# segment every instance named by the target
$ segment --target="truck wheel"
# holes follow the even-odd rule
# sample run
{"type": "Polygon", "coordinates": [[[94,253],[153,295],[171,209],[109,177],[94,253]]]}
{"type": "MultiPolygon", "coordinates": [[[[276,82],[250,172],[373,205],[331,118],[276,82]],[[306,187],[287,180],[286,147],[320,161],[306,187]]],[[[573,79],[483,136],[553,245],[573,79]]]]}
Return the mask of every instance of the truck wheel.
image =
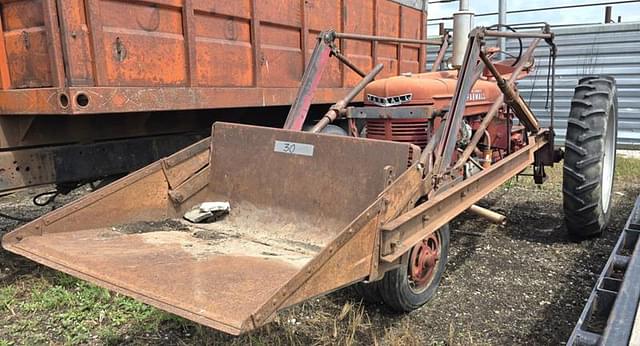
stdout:
{"type": "Polygon", "coordinates": [[[566,226],[570,236],[581,239],[600,235],[607,223],[610,215],[615,163],[617,131],[617,91],[614,78],[606,76],[600,77],[587,77],[580,80],[574,94],[568,123],[565,146],[565,155],[563,175],[563,202],[566,226]]]}
{"type": "Polygon", "coordinates": [[[423,240],[410,251],[408,265],[404,265],[385,274],[384,278],[379,281],[379,289],[383,302],[392,309],[399,312],[409,312],[422,306],[432,298],[436,291],[445,269],[448,254],[450,234],[448,224],[423,240]]]}

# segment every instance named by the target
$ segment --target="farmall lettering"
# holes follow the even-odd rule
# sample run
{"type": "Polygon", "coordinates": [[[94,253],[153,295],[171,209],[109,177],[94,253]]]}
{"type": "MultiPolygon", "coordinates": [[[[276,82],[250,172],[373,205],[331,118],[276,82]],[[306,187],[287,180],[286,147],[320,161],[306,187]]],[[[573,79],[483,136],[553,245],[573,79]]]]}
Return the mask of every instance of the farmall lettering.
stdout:
{"type": "Polygon", "coordinates": [[[483,90],[472,90],[469,94],[467,98],[467,101],[472,101],[470,102],[477,101],[481,101],[486,99],[486,96],[483,90]]]}

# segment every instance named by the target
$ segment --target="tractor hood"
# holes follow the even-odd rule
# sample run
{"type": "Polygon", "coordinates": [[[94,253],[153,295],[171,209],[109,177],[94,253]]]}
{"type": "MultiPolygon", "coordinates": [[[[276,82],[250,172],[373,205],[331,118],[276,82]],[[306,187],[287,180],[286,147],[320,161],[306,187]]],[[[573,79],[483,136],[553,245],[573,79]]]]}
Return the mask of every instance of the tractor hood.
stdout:
{"type": "MultiPolygon", "coordinates": [[[[405,105],[432,105],[439,110],[448,107],[456,87],[458,70],[449,71],[433,72],[417,74],[410,74],[378,80],[371,83],[365,88],[364,96],[366,105],[386,107],[405,105]]],[[[469,106],[490,104],[500,95],[500,91],[495,82],[484,80],[478,80],[467,99],[469,106]]]]}

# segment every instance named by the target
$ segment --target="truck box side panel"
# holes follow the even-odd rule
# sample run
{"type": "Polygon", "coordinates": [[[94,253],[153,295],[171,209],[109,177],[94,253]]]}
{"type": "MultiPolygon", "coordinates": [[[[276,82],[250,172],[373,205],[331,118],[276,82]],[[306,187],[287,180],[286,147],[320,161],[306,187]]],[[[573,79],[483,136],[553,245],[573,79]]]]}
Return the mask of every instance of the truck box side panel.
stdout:
{"type": "MultiPolygon", "coordinates": [[[[345,24],[344,32],[370,35],[374,35],[374,2],[367,0],[345,0],[347,10],[343,15],[346,17],[343,19],[345,24]],[[350,9],[360,9],[357,11],[350,9]]],[[[351,41],[345,41],[344,46],[344,50],[348,58],[358,66],[361,70],[368,71],[373,68],[372,47],[373,44],[369,42],[351,41]]],[[[349,86],[354,86],[360,81],[361,77],[349,70],[345,70],[346,76],[346,84],[349,86]]]]}
{"type": "Polygon", "coordinates": [[[162,1],[138,2],[124,1],[96,0],[89,3],[90,20],[94,34],[98,80],[100,86],[185,86],[187,82],[187,66],[181,7],[168,6],[162,1]]]}
{"type": "Polygon", "coordinates": [[[60,18],[61,38],[65,59],[64,63],[68,81],[70,85],[79,86],[89,86],[94,85],[94,60],[92,52],[90,36],[87,21],[85,5],[83,0],[57,0],[59,8],[59,12],[63,14],[60,18]]]}
{"type": "Polygon", "coordinates": [[[17,89],[28,88],[34,88],[52,86],[52,76],[49,52],[47,46],[47,36],[42,1],[34,0],[24,0],[6,3],[2,5],[2,19],[5,44],[12,86],[17,89]]]}
{"type": "MultiPolygon", "coordinates": [[[[422,17],[420,12],[405,7],[401,7],[401,16],[400,21],[402,34],[401,37],[421,39],[421,34],[423,29],[423,25],[421,19],[422,17]]],[[[420,72],[420,54],[422,48],[418,45],[412,45],[407,44],[403,45],[400,55],[400,72],[403,73],[407,72],[418,73],[420,72]]]]}
{"type": "MultiPolygon", "coordinates": [[[[313,1],[307,1],[307,9],[305,13],[307,20],[307,60],[308,62],[315,46],[317,38],[321,31],[329,29],[334,29],[339,31],[343,31],[343,14],[346,9],[343,5],[341,0],[317,0],[313,1]]],[[[339,88],[343,86],[343,77],[342,79],[343,70],[341,64],[335,59],[331,59],[328,64],[320,84],[320,88],[339,88]]],[[[337,42],[338,48],[341,42],[337,42]]]]}
{"type": "MultiPolygon", "coordinates": [[[[6,59],[0,59],[0,74],[3,89],[0,93],[0,115],[98,114],[286,105],[292,102],[319,33],[331,29],[349,33],[422,39],[425,14],[416,9],[402,6],[390,0],[104,0],[0,0],[0,7],[6,59]]],[[[418,72],[425,56],[418,45],[337,40],[340,50],[362,70],[369,71],[378,63],[385,64],[384,77],[406,72],[418,72]]],[[[332,59],[325,72],[314,103],[334,103],[361,79],[358,75],[332,59]]]]}
{"type": "MultiPolygon", "coordinates": [[[[379,2],[376,21],[377,29],[376,35],[391,37],[399,37],[400,29],[400,5],[390,2],[379,2]]],[[[395,76],[398,74],[398,45],[390,43],[378,43],[378,51],[376,63],[382,63],[386,66],[379,76],[379,78],[385,78],[395,76]]]]}
{"type": "Polygon", "coordinates": [[[239,0],[232,2],[197,1],[194,4],[195,15],[194,13],[196,44],[196,77],[197,85],[203,87],[251,87],[254,83],[254,61],[251,37],[251,4],[249,0],[239,0]],[[218,67],[224,66],[224,69],[218,67]]]}

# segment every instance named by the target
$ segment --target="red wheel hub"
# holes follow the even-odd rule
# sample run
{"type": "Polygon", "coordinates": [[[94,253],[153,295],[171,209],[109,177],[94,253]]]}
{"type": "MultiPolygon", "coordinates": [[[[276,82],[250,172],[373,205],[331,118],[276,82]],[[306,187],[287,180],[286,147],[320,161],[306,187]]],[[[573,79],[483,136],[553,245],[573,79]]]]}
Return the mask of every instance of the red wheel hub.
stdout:
{"type": "Polygon", "coordinates": [[[437,232],[424,239],[412,249],[409,266],[409,280],[411,288],[415,290],[421,290],[426,288],[431,282],[436,272],[438,263],[440,259],[440,238],[438,232],[437,232]]]}

